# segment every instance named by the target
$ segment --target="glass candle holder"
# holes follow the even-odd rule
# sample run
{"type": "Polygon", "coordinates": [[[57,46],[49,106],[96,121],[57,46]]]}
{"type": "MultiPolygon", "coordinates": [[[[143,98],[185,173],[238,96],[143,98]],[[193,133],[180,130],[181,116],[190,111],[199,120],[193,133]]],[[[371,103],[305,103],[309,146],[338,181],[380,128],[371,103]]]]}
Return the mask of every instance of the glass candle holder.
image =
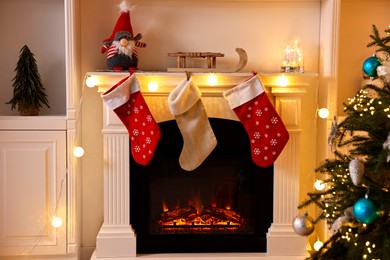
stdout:
{"type": "Polygon", "coordinates": [[[293,40],[285,45],[285,47],[283,50],[282,64],[281,65],[282,72],[299,72],[303,73],[304,72],[303,61],[303,49],[299,41],[300,40],[293,40]]]}

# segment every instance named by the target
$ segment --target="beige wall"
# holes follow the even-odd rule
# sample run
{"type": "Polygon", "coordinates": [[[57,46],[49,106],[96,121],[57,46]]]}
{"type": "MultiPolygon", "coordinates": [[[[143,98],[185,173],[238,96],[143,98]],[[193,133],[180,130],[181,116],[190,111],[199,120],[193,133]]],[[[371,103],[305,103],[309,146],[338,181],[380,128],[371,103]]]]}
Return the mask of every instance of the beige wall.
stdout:
{"type": "Polygon", "coordinates": [[[362,65],[367,58],[373,55],[375,51],[375,47],[366,48],[367,44],[372,41],[369,35],[372,34],[372,25],[375,24],[382,36],[385,36],[384,30],[389,28],[390,23],[389,19],[390,7],[390,0],[377,1],[373,0],[360,1],[356,0],[343,0],[341,6],[341,11],[342,15],[340,21],[340,48],[338,68],[338,72],[339,76],[338,85],[339,90],[338,95],[338,114],[343,115],[343,102],[348,102],[348,98],[353,97],[360,88],[362,80],[362,65]]]}
{"type": "Polygon", "coordinates": [[[45,0],[35,1],[13,0],[2,0],[0,3],[0,58],[0,115],[18,115],[17,110],[11,111],[11,105],[6,103],[12,98],[13,90],[12,86],[15,75],[15,70],[19,57],[19,52],[24,45],[27,45],[34,56],[43,85],[46,88],[50,109],[43,105],[41,111],[41,115],[66,115],[66,109],[65,54],[65,38],[64,7],[63,0],[45,0]]]}

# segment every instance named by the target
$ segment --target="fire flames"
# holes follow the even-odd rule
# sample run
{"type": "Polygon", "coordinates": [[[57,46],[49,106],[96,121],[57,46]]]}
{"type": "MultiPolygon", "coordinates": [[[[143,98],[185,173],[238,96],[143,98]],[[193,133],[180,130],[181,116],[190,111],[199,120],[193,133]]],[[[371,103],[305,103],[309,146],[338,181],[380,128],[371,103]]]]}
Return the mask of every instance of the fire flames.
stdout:
{"type": "Polygon", "coordinates": [[[241,230],[246,226],[247,220],[243,218],[240,214],[233,210],[232,210],[230,205],[226,205],[222,208],[217,206],[217,203],[212,203],[205,208],[198,198],[188,201],[188,206],[182,207],[177,206],[173,209],[170,209],[165,201],[162,202],[162,212],[159,217],[155,222],[156,226],[160,233],[208,233],[235,232],[241,230]]]}

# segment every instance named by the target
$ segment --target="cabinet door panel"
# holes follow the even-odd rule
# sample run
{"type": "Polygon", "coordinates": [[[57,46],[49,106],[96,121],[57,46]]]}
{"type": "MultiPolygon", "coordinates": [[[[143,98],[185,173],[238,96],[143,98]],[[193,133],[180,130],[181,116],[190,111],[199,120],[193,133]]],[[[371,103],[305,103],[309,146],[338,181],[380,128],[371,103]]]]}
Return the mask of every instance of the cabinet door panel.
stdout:
{"type": "Polygon", "coordinates": [[[66,135],[66,131],[0,131],[0,251],[0,255],[38,255],[66,253],[66,135]],[[62,217],[63,225],[57,229],[51,226],[52,215],[62,217]]]}

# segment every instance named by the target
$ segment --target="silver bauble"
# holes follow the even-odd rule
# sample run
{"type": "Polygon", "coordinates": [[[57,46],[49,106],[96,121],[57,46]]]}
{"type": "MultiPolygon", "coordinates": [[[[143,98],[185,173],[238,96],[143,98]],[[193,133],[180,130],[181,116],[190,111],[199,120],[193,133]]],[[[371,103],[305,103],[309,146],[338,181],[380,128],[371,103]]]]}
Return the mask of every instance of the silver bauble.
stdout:
{"type": "Polygon", "coordinates": [[[298,216],[294,218],[292,226],[296,234],[303,236],[307,236],[311,234],[314,230],[314,225],[313,220],[311,217],[310,218],[306,212],[305,214],[301,215],[298,216]]]}
{"type": "Polygon", "coordinates": [[[351,179],[354,185],[359,185],[363,177],[364,173],[364,164],[360,160],[355,158],[356,159],[351,160],[349,164],[349,171],[351,179]]]}

